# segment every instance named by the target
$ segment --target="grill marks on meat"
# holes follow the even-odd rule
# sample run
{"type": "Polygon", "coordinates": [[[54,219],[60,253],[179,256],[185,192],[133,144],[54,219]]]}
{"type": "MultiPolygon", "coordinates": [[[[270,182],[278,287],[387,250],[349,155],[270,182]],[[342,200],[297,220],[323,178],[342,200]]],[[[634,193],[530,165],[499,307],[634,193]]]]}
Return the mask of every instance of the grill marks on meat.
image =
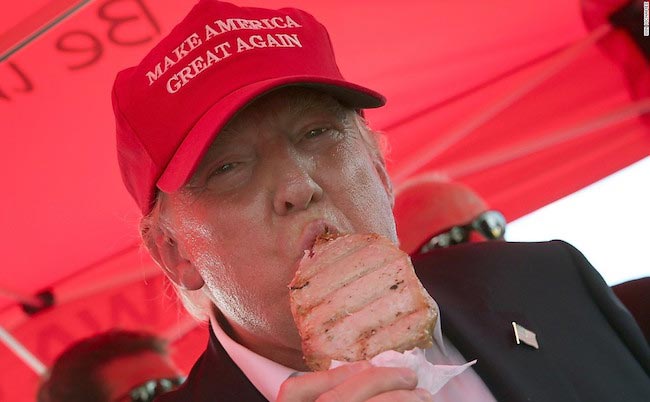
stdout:
{"type": "Polygon", "coordinates": [[[320,271],[329,267],[336,261],[361,249],[372,243],[373,239],[377,238],[377,235],[371,235],[364,241],[355,241],[356,239],[351,236],[334,237],[334,235],[326,234],[318,237],[315,242],[313,249],[309,252],[305,251],[305,256],[301,262],[299,269],[300,275],[297,273],[289,287],[300,287],[301,281],[303,282],[320,271]],[[314,257],[317,252],[318,254],[317,258],[314,257]]]}
{"type": "Polygon", "coordinates": [[[306,253],[290,286],[290,295],[292,312],[302,339],[302,346],[307,364],[314,370],[328,369],[331,360],[353,361],[369,359],[386,350],[404,351],[417,347],[427,348],[431,345],[433,327],[437,318],[437,309],[434,302],[424,289],[415,274],[408,256],[392,244],[389,240],[374,234],[366,235],[355,234],[343,236],[327,241],[317,241],[311,253],[306,253]]]}

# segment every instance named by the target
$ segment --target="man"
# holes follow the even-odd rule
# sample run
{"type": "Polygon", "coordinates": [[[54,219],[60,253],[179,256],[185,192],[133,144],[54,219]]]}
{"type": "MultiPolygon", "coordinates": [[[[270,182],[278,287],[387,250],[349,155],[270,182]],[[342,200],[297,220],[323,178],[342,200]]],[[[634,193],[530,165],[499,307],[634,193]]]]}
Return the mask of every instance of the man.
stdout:
{"type": "Polygon", "coordinates": [[[505,217],[498,211],[489,209],[485,201],[474,191],[461,183],[448,181],[429,173],[413,177],[395,189],[395,205],[393,209],[401,249],[411,255],[425,253],[435,248],[446,247],[457,244],[490,240],[501,240],[505,237],[506,223],[505,217]]]}
{"type": "Polygon", "coordinates": [[[179,385],[182,379],[181,374],[169,357],[166,343],[161,339],[149,333],[120,330],[112,330],[88,337],[69,346],[56,360],[39,388],[37,400],[41,402],[80,402],[84,401],[105,402],[143,402],[152,401],[155,396],[172,389],[179,385]]]}
{"type": "Polygon", "coordinates": [[[118,157],[126,186],[144,213],[141,231],[149,252],[173,282],[190,311],[210,321],[210,343],[182,388],[159,399],[163,401],[327,401],[395,401],[586,400],[645,400],[650,391],[648,349],[631,317],[612,296],[611,292],[579,253],[566,244],[513,245],[495,241],[478,246],[460,246],[428,254],[414,261],[421,279],[441,307],[443,336],[439,334],[427,357],[435,364],[459,364],[477,358],[476,367],[456,376],[434,396],[417,387],[415,372],[404,368],[374,367],[365,361],[322,372],[305,373],[298,333],[290,313],[288,287],[301,257],[321,232],[376,233],[398,242],[391,212],[393,193],[374,132],[365,125],[360,109],[383,106],[384,100],[378,93],[345,81],[337,68],[326,30],[311,15],[296,9],[266,10],[204,0],[137,65],[120,73],[113,88],[113,104],[116,116],[118,157]],[[539,333],[540,349],[515,344],[512,321],[521,324],[521,337],[531,344],[531,330],[539,333]]]}

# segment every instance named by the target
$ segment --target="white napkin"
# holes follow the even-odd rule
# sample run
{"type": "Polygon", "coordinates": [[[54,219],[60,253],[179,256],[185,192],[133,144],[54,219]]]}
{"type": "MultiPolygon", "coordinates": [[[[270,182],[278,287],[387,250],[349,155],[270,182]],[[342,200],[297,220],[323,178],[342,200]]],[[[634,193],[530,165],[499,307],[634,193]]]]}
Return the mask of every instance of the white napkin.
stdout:
{"type": "MultiPolygon", "coordinates": [[[[471,361],[462,365],[434,365],[427,361],[423,349],[416,348],[402,353],[394,351],[385,351],[374,357],[369,361],[372,365],[380,367],[404,367],[412,369],[416,372],[418,379],[418,388],[422,388],[428,390],[432,395],[436,393],[449,381],[454,377],[460,374],[469,367],[475,364],[477,360],[471,361]]],[[[350,363],[339,361],[331,361],[330,369],[338,367],[350,363]]]]}

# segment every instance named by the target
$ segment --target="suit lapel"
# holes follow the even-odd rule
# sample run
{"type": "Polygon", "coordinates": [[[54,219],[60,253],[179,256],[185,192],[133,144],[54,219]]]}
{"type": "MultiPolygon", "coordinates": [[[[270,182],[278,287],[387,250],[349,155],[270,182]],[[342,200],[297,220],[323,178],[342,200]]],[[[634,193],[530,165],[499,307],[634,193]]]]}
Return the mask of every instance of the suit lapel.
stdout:
{"type": "Polygon", "coordinates": [[[494,271],[489,277],[477,278],[475,273],[455,263],[446,270],[444,263],[437,262],[434,269],[418,270],[418,275],[438,304],[441,311],[441,324],[443,333],[463,355],[468,360],[478,359],[474,368],[498,400],[503,401],[542,401],[567,402],[580,401],[572,387],[561,375],[562,371],[547,356],[544,346],[544,334],[540,333],[540,349],[538,350],[523,344],[517,345],[511,322],[515,321],[533,332],[539,332],[536,323],[527,315],[524,307],[499,300],[499,295],[492,292],[495,287],[491,281],[500,281],[499,273],[494,271]],[[467,280],[472,277],[477,280],[467,280]]]}
{"type": "Polygon", "coordinates": [[[557,374],[562,372],[546,356],[543,345],[543,337],[541,348],[538,350],[523,344],[517,345],[511,322],[515,321],[535,332],[535,325],[526,319],[525,315],[518,311],[488,312],[470,309],[459,308],[457,303],[447,299],[441,300],[439,296],[437,300],[441,310],[441,322],[443,333],[463,355],[468,360],[478,359],[474,368],[498,400],[503,401],[579,401],[571,386],[557,374]]]}
{"type": "Polygon", "coordinates": [[[193,367],[184,384],[177,390],[161,396],[156,401],[208,402],[220,401],[232,401],[263,402],[267,401],[262,395],[252,384],[230,357],[218,341],[209,324],[208,326],[210,335],[207,348],[193,367]]]}

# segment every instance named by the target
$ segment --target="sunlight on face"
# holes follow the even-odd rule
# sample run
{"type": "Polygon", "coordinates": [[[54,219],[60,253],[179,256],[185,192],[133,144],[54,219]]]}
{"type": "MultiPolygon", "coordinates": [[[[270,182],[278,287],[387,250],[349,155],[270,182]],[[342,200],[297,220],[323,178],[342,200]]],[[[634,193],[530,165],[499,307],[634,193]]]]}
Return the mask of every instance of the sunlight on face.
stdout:
{"type": "Polygon", "coordinates": [[[343,233],[379,233],[397,242],[387,181],[383,167],[372,155],[355,122],[354,112],[344,108],[329,96],[311,90],[292,88],[276,91],[260,99],[238,114],[219,135],[205,155],[193,177],[185,188],[166,197],[166,218],[184,255],[201,274],[215,303],[242,342],[248,339],[264,340],[276,347],[300,350],[300,342],[289,308],[287,285],[293,277],[297,263],[318,231],[325,227],[343,233]]]}

